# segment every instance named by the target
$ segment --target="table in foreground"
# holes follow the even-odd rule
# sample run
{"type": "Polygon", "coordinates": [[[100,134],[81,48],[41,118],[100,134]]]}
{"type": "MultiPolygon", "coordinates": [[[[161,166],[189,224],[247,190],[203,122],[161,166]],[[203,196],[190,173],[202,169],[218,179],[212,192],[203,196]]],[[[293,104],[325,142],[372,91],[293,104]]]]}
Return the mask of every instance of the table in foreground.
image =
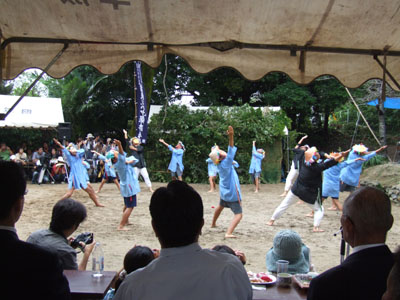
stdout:
{"type": "Polygon", "coordinates": [[[110,287],[113,280],[117,273],[113,271],[104,271],[103,274],[105,275],[100,278],[95,278],[91,275],[95,272],[90,271],[64,270],[64,274],[68,280],[72,299],[103,299],[105,295],[110,287]]]}
{"type": "Polygon", "coordinates": [[[267,286],[265,290],[253,290],[253,300],[302,300],[307,299],[307,289],[300,289],[297,284],[293,283],[290,287],[286,288],[279,287],[275,284],[270,286],[267,286]]]}

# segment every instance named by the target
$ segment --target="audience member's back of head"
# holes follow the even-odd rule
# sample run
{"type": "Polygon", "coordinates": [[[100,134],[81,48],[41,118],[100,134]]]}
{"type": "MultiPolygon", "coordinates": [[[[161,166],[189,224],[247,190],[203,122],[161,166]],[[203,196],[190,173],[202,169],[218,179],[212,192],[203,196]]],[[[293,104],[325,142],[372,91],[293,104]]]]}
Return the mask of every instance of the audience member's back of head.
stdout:
{"type": "Polygon", "coordinates": [[[213,247],[212,250],[233,255],[236,257],[236,254],[234,250],[228,246],[226,245],[217,245],[213,247]]]}
{"type": "Polygon", "coordinates": [[[391,213],[391,203],[389,197],[382,191],[378,189],[370,187],[363,187],[353,192],[346,200],[343,207],[343,215],[349,216],[358,230],[365,235],[377,233],[385,233],[390,230],[393,223],[393,217],[391,213]]]}
{"type": "Polygon", "coordinates": [[[70,229],[75,226],[78,227],[80,223],[84,221],[87,215],[85,206],[81,203],[72,199],[68,198],[59,201],[54,205],[50,224],[50,230],[59,234],[62,235],[63,231],[70,229]]]}
{"type": "Polygon", "coordinates": [[[387,289],[385,293],[382,298],[382,300],[400,300],[400,246],[394,254],[394,258],[395,262],[387,280],[387,289]]]}
{"type": "Polygon", "coordinates": [[[180,181],[172,181],[165,187],[158,188],[152,195],[150,205],[150,212],[152,219],[152,225],[163,248],[185,246],[197,241],[199,234],[204,223],[203,216],[203,204],[200,195],[191,187],[187,183],[180,181]]]}
{"type": "Polygon", "coordinates": [[[24,173],[22,169],[19,165],[14,162],[8,161],[0,161],[0,191],[1,195],[0,206],[0,220],[5,219],[10,213],[11,209],[16,202],[25,194],[26,188],[26,181],[24,177],[24,173]]]}
{"type": "Polygon", "coordinates": [[[148,247],[144,246],[136,246],[130,250],[125,256],[124,261],[124,268],[127,273],[128,274],[140,268],[142,268],[148,265],[154,258],[154,254],[152,250],[148,247]]]}

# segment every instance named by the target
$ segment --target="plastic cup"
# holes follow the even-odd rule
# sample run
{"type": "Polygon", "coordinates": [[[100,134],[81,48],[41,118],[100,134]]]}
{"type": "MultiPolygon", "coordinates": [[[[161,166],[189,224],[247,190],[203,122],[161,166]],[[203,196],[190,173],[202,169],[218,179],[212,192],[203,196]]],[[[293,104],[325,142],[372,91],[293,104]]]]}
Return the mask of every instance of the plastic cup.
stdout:
{"type": "Polygon", "coordinates": [[[288,266],[289,262],[285,260],[278,260],[276,264],[277,266],[277,282],[278,286],[282,287],[286,287],[290,286],[292,282],[291,276],[292,275],[288,273],[288,266]]]}

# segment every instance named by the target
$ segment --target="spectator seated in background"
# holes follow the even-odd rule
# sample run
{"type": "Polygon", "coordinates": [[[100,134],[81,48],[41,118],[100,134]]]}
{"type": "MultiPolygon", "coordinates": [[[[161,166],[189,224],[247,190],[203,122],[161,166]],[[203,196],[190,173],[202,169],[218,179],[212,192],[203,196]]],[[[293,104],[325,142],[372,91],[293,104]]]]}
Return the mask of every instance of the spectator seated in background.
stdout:
{"type": "Polygon", "coordinates": [[[15,162],[24,166],[27,164],[28,160],[27,154],[25,153],[23,148],[21,147],[15,155],[15,162]]]}
{"type": "Polygon", "coordinates": [[[301,237],[297,232],[290,230],[280,230],[275,236],[273,242],[273,247],[267,252],[266,259],[266,265],[269,272],[277,273],[276,264],[277,260],[285,260],[289,261],[288,272],[292,274],[298,274],[296,273],[304,274],[310,272],[310,251],[308,247],[302,243],[301,237]]]}
{"type": "Polygon", "coordinates": [[[1,143],[0,146],[0,160],[10,161],[10,157],[13,153],[11,149],[5,144],[7,143],[1,143]]]}
{"type": "MultiPolygon", "coordinates": [[[[41,170],[43,166],[44,160],[46,156],[46,153],[44,152],[42,147],[41,146],[38,150],[33,153],[32,157],[32,161],[35,167],[34,168],[33,174],[32,177],[32,184],[38,183],[39,175],[41,170]]],[[[46,173],[46,175],[43,180],[43,181],[48,182],[49,180],[46,173]]]]}
{"type": "Polygon", "coordinates": [[[143,246],[135,246],[127,252],[124,258],[123,266],[123,270],[119,271],[119,277],[115,283],[115,289],[110,289],[105,296],[104,300],[111,300],[121,284],[126,277],[126,276],[135,271],[148,265],[153,260],[158,257],[158,251],[152,251],[149,247],[143,246]]]}
{"type": "Polygon", "coordinates": [[[217,245],[213,247],[212,250],[233,255],[237,257],[242,263],[244,266],[246,263],[246,257],[244,253],[242,251],[238,250],[234,250],[228,246],[226,245],[217,245]]]}
{"type": "Polygon", "coordinates": [[[0,210],[0,243],[1,247],[0,254],[0,272],[1,299],[23,300],[28,299],[58,300],[70,299],[70,292],[67,279],[63,275],[62,268],[57,255],[44,248],[21,241],[17,235],[15,225],[22,213],[25,199],[26,189],[26,183],[22,169],[18,164],[11,162],[0,161],[0,189],[1,193],[0,210]]]}
{"type": "Polygon", "coordinates": [[[160,256],[146,267],[129,274],[119,288],[114,298],[116,300],[145,299],[172,299],[211,300],[215,299],[252,300],[252,290],[250,282],[242,263],[235,257],[207,249],[202,249],[198,243],[198,239],[204,225],[202,200],[199,194],[185,182],[176,180],[169,183],[167,187],[158,188],[152,195],[150,203],[150,210],[152,227],[161,245],[160,256]]]}
{"type": "Polygon", "coordinates": [[[382,300],[400,300],[400,246],[395,253],[394,256],[394,260],[395,262],[391,271],[389,274],[387,281],[387,287],[386,291],[382,297],[382,300]]]}
{"type": "Polygon", "coordinates": [[[341,220],[343,238],[353,249],[352,254],[345,259],[342,264],[328,270],[316,277],[311,281],[307,299],[312,300],[328,300],[367,299],[369,300],[381,298],[386,289],[386,280],[394,262],[393,255],[390,250],[385,244],[387,233],[393,225],[393,217],[391,213],[391,203],[389,197],[382,191],[375,188],[367,187],[363,187],[353,192],[344,202],[341,220]]]}
{"type": "Polygon", "coordinates": [[[62,263],[63,270],[86,270],[87,263],[90,255],[94,247],[95,243],[94,241],[90,244],[81,244],[83,251],[83,257],[79,265],[77,263],[77,254],[75,249],[71,246],[71,242],[74,238],[70,236],[76,231],[79,226],[86,218],[86,209],[84,205],[79,202],[69,198],[57,202],[53,208],[51,220],[49,229],[44,229],[34,232],[28,237],[27,242],[41,246],[47,249],[52,250],[57,253],[62,263]]]}
{"type": "Polygon", "coordinates": [[[56,183],[58,183],[65,182],[67,170],[66,163],[61,155],[57,160],[57,163],[52,166],[52,171],[51,173],[56,183]]]}

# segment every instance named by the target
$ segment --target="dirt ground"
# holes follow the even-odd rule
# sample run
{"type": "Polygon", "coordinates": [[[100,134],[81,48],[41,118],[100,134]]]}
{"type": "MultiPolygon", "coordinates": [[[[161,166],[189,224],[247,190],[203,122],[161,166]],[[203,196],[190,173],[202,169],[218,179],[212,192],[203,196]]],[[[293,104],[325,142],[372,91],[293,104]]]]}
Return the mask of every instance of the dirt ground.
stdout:
{"type": "MultiPolygon", "coordinates": [[[[201,194],[204,204],[205,224],[200,240],[201,246],[207,248],[219,244],[226,244],[235,249],[239,249],[245,252],[248,262],[245,269],[255,272],[265,271],[265,256],[267,251],[272,245],[274,235],[280,230],[289,228],[298,232],[307,246],[311,249],[311,259],[317,271],[321,272],[338,264],[340,260],[339,249],[341,237],[332,235],[340,228],[340,213],[326,210],[330,205],[330,200],[324,204],[325,210],[325,215],[321,225],[326,231],[322,233],[312,233],[312,219],[304,216],[311,211],[307,204],[297,204],[289,208],[281,219],[277,220],[273,228],[265,225],[281,200],[279,196],[283,190],[283,184],[262,184],[260,193],[254,194],[252,185],[242,185],[243,201],[243,218],[235,232],[237,239],[223,239],[226,229],[233,216],[230,210],[226,209],[222,212],[216,228],[210,228],[214,207],[218,205],[219,199],[219,193],[207,193],[208,185],[196,184],[192,186],[201,194]]],[[[88,218],[78,229],[76,234],[84,231],[94,232],[95,240],[102,244],[105,255],[105,270],[117,270],[121,268],[125,253],[134,245],[145,245],[155,249],[160,247],[151,227],[148,207],[151,195],[143,183],[141,183],[142,192],[138,196],[138,207],[134,209],[130,219],[131,225],[129,231],[121,232],[116,230],[122,212],[123,200],[114,184],[105,184],[99,196],[101,202],[107,206],[103,208],[96,208],[84,191],[75,191],[73,198],[80,201],[86,205],[88,212],[88,218]]],[[[17,230],[20,238],[26,240],[30,233],[39,229],[47,228],[50,220],[52,207],[68,188],[66,184],[50,185],[29,185],[24,210],[20,220],[17,224],[17,230]]],[[[388,235],[387,243],[393,251],[400,243],[400,207],[393,205],[394,225],[388,235]]],[[[161,183],[153,183],[153,189],[166,185],[161,183]]],[[[340,198],[341,202],[349,195],[345,193],[340,198]]],[[[99,184],[93,184],[96,190],[99,184]]],[[[92,267],[89,262],[88,269],[92,267]]],[[[81,258],[79,253],[78,260],[81,258]]]]}

